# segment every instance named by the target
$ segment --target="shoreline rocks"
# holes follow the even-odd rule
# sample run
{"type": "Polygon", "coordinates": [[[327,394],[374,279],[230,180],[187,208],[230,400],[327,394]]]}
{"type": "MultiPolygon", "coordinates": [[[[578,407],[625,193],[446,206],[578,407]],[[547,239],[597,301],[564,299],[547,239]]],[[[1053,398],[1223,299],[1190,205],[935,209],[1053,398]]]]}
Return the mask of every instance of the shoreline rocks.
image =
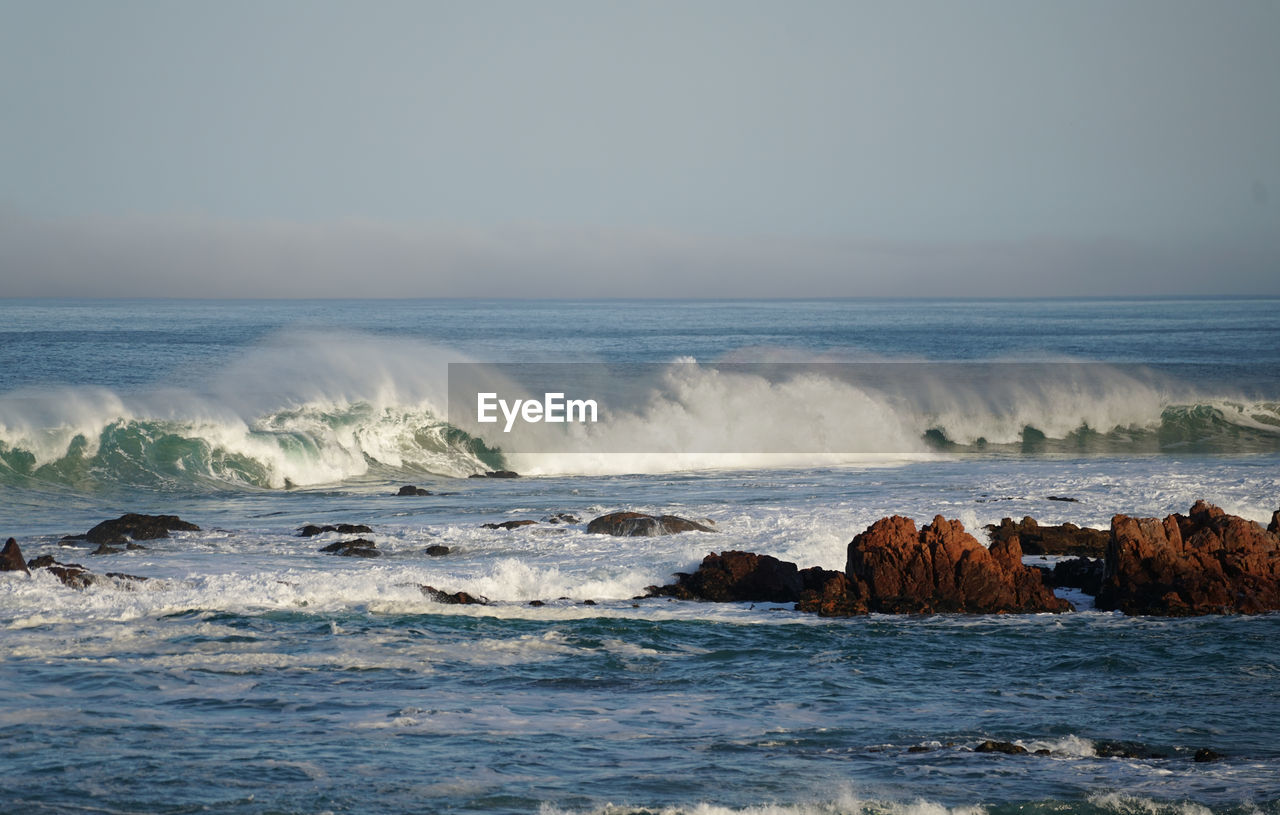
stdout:
{"type": "Polygon", "coordinates": [[[1003,518],[999,526],[987,525],[986,530],[992,543],[1016,537],[1024,555],[1065,555],[1098,558],[1104,557],[1110,536],[1107,531],[1079,527],[1070,523],[1055,525],[1041,525],[1033,518],[1028,516],[1016,523],[1010,518],[1003,518]]]}

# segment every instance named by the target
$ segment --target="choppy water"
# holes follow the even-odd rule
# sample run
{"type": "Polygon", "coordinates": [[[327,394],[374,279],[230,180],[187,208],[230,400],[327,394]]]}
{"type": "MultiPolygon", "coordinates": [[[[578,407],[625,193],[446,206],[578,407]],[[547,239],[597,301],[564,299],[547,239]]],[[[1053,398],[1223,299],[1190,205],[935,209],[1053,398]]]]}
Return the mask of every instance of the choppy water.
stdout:
{"type": "MultiPolygon", "coordinates": [[[[1280,317],[1276,302],[1222,302],[442,303],[0,302],[0,536],[16,535],[25,552],[153,579],[73,591],[47,576],[0,575],[0,810],[16,812],[809,812],[1280,813],[1280,616],[1159,620],[1083,611],[1063,616],[818,619],[778,608],[631,599],[712,552],[735,547],[839,569],[850,538],[884,514],[959,517],[972,531],[1008,515],[1105,527],[1114,512],[1165,515],[1201,498],[1261,521],[1280,505],[1280,448],[1269,426],[1280,383],[1280,317]],[[669,455],[481,456],[448,432],[440,400],[447,361],[635,361],[777,359],[1063,360],[1145,364],[1186,377],[1196,395],[1119,389],[1090,415],[1091,443],[1049,380],[1022,390],[1040,416],[956,403],[946,449],[913,435],[873,461],[846,456],[722,459],[714,470],[669,455]],[[713,518],[721,531],[641,540],[586,535],[583,523],[486,531],[479,524],[571,512],[583,520],[620,508],[713,518]],[[179,514],[204,529],[111,556],[59,545],[58,538],[127,511],[179,514]],[[384,557],[365,561],[316,551],[341,536],[295,537],[303,523],[367,523],[384,557]],[[491,606],[443,606],[423,596],[420,584],[488,596],[491,606]],[[1051,751],[1049,756],[972,753],[988,737],[1051,751]],[[504,481],[458,478],[502,463],[539,476],[504,481]],[[442,494],[404,499],[390,493],[410,482],[442,494]],[[1205,746],[1226,756],[1209,764],[1191,760],[1205,746]],[[1143,758],[1103,756],[1116,741],[1143,758]],[[430,544],[451,546],[447,557],[426,556],[430,544]],[[965,431],[994,442],[965,446],[965,431]]],[[[735,428],[784,424],[762,413],[736,416],[735,428]]],[[[871,427],[872,414],[845,410],[846,430],[871,427]]],[[[680,404],[695,417],[707,404],[692,390],[680,404]]]]}

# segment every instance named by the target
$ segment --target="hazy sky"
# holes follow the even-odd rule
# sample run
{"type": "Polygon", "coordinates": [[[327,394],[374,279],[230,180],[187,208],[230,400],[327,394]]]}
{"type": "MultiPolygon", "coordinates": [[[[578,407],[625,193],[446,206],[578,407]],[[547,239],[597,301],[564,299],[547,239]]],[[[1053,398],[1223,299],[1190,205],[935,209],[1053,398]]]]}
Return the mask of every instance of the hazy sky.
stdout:
{"type": "Polygon", "coordinates": [[[1195,0],[1011,2],[603,2],[341,2],[88,2],[0,0],[0,295],[388,296],[767,296],[1280,293],[1280,3],[1195,0]]]}

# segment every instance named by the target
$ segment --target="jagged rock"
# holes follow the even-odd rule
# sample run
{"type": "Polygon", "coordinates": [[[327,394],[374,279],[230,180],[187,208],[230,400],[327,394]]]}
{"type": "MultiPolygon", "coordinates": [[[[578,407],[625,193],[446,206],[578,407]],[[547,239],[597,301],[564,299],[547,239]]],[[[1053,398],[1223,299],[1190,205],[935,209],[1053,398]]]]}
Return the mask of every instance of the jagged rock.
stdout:
{"type": "Polygon", "coordinates": [[[321,552],[350,557],[363,557],[367,558],[378,557],[382,554],[377,548],[373,541],[361,538],[353,540],[339,541],[320,548],[321,552]]]}
{"type": "Polygon", "coordinates": [[[1057,563],[1051,570],[1039,566],[1044,584],[1052,588],[1076,588],[1089,595],[1096,596],[1100,590],[1105,571],[1105,563],[1102,559],[1074,558],[1057,563]]]}
{"type": "Polygon", "coordinates": [[[1174,513],[1163,520],[1118,515],[1113,518],[1104,580],[1095,605],[1102,610],[1119,610],[1127,614],[1179,616],[1221,613],[1258,613],[1280,609],[1280,532],[1265,530],[1259,524],[1227,513],[1203,501],[1197,501],[1186,516],[1174,513]]]}
{"type": "Polygon", "coordinates": [[[865,604],[851,597],[849,580],[843,572],[812,567],[799,572],[803,587],[796,609],[826,617],[844,617],[866,614],[868,610],[865,604]]]}
{"type": "Polygon", "coordinates": [[[771,556],[738,551],[726,551],[719,554],[708,554],[693,574],[679,573],[675,584],[662,587],[649,587],[649,596],[670,596],[680,599],[719,602],[797,602],[804,587],[796,564],[779,560],[771,556]]]}
{"type": "Polygon", "coordinates": [[[399,496],[428,496],[433,494],[430,491],[413,485],[405,485],[400,488],[396,495],[399,496]]]}
{"type": "Polygon", "coordinates": [[[515,520],[499,523],[484,523],[481,528],[490,529],[498,529],[509,530],[525,526],[537,524],[539,522],[532,520],[515,520]]]}
{"type": "Polygon", "coordinates": [[[516,478],[520,475],[514,471],[506,470],[501,470],[497,471],[489,471],[482,473],[477,473],[467,476],[471,478],[516,478]]]}
{"type": "Polygon", "coordinates": [[[424,552],[429,556],[436,557],[448,555],[451,551],[450,547],[443,545],[436,544],[428,547],[424,552]]]}
{"type": "MultiPolygon", "coordinates": [[[[43,569],[54,575],[66,586],[76,589],[84,589],[98,582],[101,578],[79,564],[64,564],[57,561],[51,556],[47,555],[30,560],[26,565],[31,570],[43,569]]],[[[119,573],[108,573],[106,577],[129,582],[143,582],[149,578],[119,573]]]]}
{"type": "Polygon", "coordinates": [[[1011,755],[1027,754],[1028,750],[1024,747],[1009,742],[986,740],[981,743],[974,748],[974,752],[981,753],[999,753],[1011,755]]]}
{"type": "Polygon", "coordinates": [[[64,537],[63,541],[76,541],[80,540],[98,544],[123,544],[130,540],[149,540],[169,537],[169,531],[200,531],[200,527],[172,515],[160,515],[156,516],[128,513],[117,519],[101,522],[82,535],[64,537]]]}
{"type": "Polygon", "coordinates": [[[30,573],[16,539],[9,537],[0,553],[0,571],[19,571],[25,573],[30,573]]]}
{"type": "Polygon", "coordinates": [[[1023,553],[1027,555],[1068,555],[1100,558],[1104,556],[1109,539],[1109,532],[1079,527],[1070,523],[1046,526],[1039,525],[1035,519],[1028,516],[1018,523],[1014,523],[1011,518],[1003,518],[999,526],[987,525],[986,529],[993,543],[1017,537],[1023,553]]]}
{"type": "Polygon", "coordinates": [[[654,516],[636,512],[615,512],[594,519],[587,525],[586,532],[594,534],[609,534],[617,536],[651,536],[681,533],[691,531],[716,532],[710,526],[673,515],[654,516]]]}
{"type": "Polygon", "coordinates": [[[1022,554],[1016,537],[994,542],[989,550],[965,532],[962,523],[937,516],[932,523],[917,531],[913,520],[896,515],[876,522],[849,544],[845,573],[850,582],[850,596],[873,611],[896,613],[966,612],[971,613],[1013,612],[1056,612],[1070,610],[1070,604],[1054,596],[1042,583],[1038,570],[1021,565],[1022,554]]]}
{"type": "Polygon", "coordinates": [[[465,592],[447,593],[426,584],[418,587],[424,595],[437,602],[445,604],[476,604],[485,605],[489,604],[489,600],[481,596],[469,594],[465,592]]]}
{"type": "Polygon", "coordinates": [[[360,524],[345,524],[327,525],[322,526],[310,524],[304,526],[299,529],[297,535],[299,537],[308,538],[331,532],[342,534],[365,534],[372,533],[372,529],[366,525],[360,524]]]}

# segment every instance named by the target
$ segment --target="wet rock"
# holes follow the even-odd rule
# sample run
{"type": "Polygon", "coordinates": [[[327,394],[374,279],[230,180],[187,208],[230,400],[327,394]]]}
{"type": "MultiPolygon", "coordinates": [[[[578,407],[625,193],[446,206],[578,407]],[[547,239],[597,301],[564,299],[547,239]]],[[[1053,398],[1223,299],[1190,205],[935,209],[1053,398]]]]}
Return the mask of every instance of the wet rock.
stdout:
{"type": "Polygon", "coordinates": [[[988,525],[986,529],[993,543],[1017,538],[1023,553],[1027,555],[1064,555],[1100,558],[1104,556],[1110,537],[1107,531],[1082,528],[1070,523],[1053,526],[1041,526],[1035,519],[1028,516],[1016,524],[1009,518],[1003,518],[999,526],[988,525]]]}
{"type": "Polygon", "coordinates": [[[576,524],[581,522],[581,518],[571,513],[558,513],[548,517],[547,522],[553,524],[576,524]]]}
{"type": "Polygon", "coordinates": [[[1043,585],[1038,570],[1021,565],[1022,554],[1016,536],[993,543],[989,550],[965,532],[962,523],[939,517],[918,531],[912,519],[896,516],[879,520],[849,543],[845,573],[850,583],[849,593],[854,602],[863,602],[870,611],[897,613],[965,612],[970,613],[1016,612],[1056,612],[1070,610],[1071,606],[1043,585]]]}
{"type": "Polygon", "coordinates": [[[547,604],[543,601],[539,600],[533,600],[529,601],[528,605],[532,607],[543,607],[547,604]]]}
{"type": "Polygon", "coordinates": [[[437,602],[445,604],[476,604],[485,605],[489,604],[488,599],[477,595],[471,595],[465,592],[447,593],[426,584],[418,587],[424,595],[437,602]]]}
{"type": "Polygon", "coordinates": [[[1095,743],[1094,748],[1095,756],[1107,758],[1144,759],[1167,758],[1168,754],[1151,748],[1141,743],[1129,741],[1101,741],[1095,743]]]}
{"type": "Polygon", "coordinates": [[[1103,583],[1096,602],[1097,609],[1163,616],[1183,616],[1223,613],[1257,613],[1280,610],[1280,533],[1269,531],[1254,522],[1227,514],[1217,507],[1198,500],[1186,516],[1174,513],[1163,520],[1118,515],[1113,518],[1103,583]]]}
{"type": "Polygon", "coordinates": [[[9,537],[0,553],[0,571],[18,571],[29,574],[29,569],[24,559],[16,539],[9,537]]]}
{"type": "Polygon", "coordinates": [[[796,608],[799,611],[814,613],[824,617],[844,617],[866,614],[868,610],[865,603],[859,601],[850,594],[850,584],[846,575],[842,572],[812,567],[799,572],[803,587],[796,608]]]}
{"type": "Polygon", "coordinates": [[[428,556],[437,557],[448,555],[451,551],[450,547],[443,545],[436,544],[428,547],[425,552],[428,556]]]}
{"type": "Polygon", "coordinates": [[[974,752],[979,753],[999,753],[1011,755],[1027,754],[1029,751],[1024,747],[1008,742],[1001,741],[985,740],[974,748],[974,752]]]}
{"type": "Polygon", "coordinates": [[[594,534],[608,534],[618,536],[653,536],[693,531],[712,532],[717,531],[707,525],[673,515],[654,516],[643,513],[625,511],[612,513],[594,519],[587,525],[586,532],[594,534]]]}
{"type": "Polygon", "coordinates": [[[933,748],[926,745],[913,745],[907,749],[907,753],[920,753],[931,752],[933,748]]]}
{"type": "Polygon", "coordinates": [[[47,555],[30,560],[27,565],[30,570],[43,569],[54,575],[66,586],[77,589],[84,589],[96,582],[97,577],[80,564],[64,564],[57,561],[51,556],[47,555]]]}
{"type": "Polygon", "coordinates": [[[1099,593],[1105,571],[1105,562],[1101,559],[1076,558],[1056,563],[1052,570],[1041,569],[1045,585],[1054,588],[1076,588],[1089,595],[1095,596],[1099,593]]]}
{"type": "Polygon", "coordinates": [[[298,529],[297,537],[309,538],[327,533],[350,534],[367,534],[373,531],[369,526],[361,524],[343,524],[321,526],[309,524],[298,529]]]}
{"type": "Polygon", "coordinates": [[[123,544],[130,540],[148,540],[168,538],[171,531],[200,531],[200,527],[182,520],[174,515],[160,515],[156,516],[128,513],[116,519],[101,522],[81,536],[67,536],[63,541],[76,541],[80,540],[98,544],[123,544]]]}
{"type": "Polygon", "coordinates": [[[1045,497],[1049,501],[1075,503],[1079,502],[1078,499],[1071,497],[1050,495],[1045,497]]]}
{"type": "Polygon", "coordinates": [[[1194,761],[1202,763],[1215,761],[1223,758],[1222,755],[1208,748],[1200,748],[1194,755],[1194,761]]]}
{"type": "Polygon", "coordinates": [[[467,477],[471,478],[516,478],[520,475],[514,471],[506,470],[501,470],[497,471],[489,471],[482,473],[471,474],[467,477]]]}
{"type": "Polygon", "coordinates": [[[539,522],[532,520],[515,520],[499,523],[484,523],[481,528],[490,529],[498,529],[509,530],[525,526],[537,524],[539,522]]]}
{"type": "Polygon", "coordinates": [[[591,599],[586,599],[581,602],[580,605],[587,606],[596,606],[597,602],[591,599]]]}
{"type": "Polygon", "coordinates": [[[726,551],[719,554],[708,554],[693,574],[679,573],[675,584],[661,587],[649,587],[649,596],[668,596],[680,599],[719,602],[798,602],[804,585],[796,565],[770,556],[738,551],[726,551]]]}
{"type": "Polygon", "coordinates": [[[412,485],[403,485],[396,494],[398,496],[426,496],[433,495],[429,490],[412,485]]]}
{"type": "Polygon", "coordinates": [[[320,548],[320,552],[349,557],[360,557],[369,558],[378,557],[382,554],[373,541],[361,538],[353,540],[339,541],[320,548]]]}
{"type": "Polygon", "coordinates": [[[103,543],[98,546],[91,554],[94,555],[103,555],[116,554],[125,551],[123,548],[113,547],[103,543]]]}

